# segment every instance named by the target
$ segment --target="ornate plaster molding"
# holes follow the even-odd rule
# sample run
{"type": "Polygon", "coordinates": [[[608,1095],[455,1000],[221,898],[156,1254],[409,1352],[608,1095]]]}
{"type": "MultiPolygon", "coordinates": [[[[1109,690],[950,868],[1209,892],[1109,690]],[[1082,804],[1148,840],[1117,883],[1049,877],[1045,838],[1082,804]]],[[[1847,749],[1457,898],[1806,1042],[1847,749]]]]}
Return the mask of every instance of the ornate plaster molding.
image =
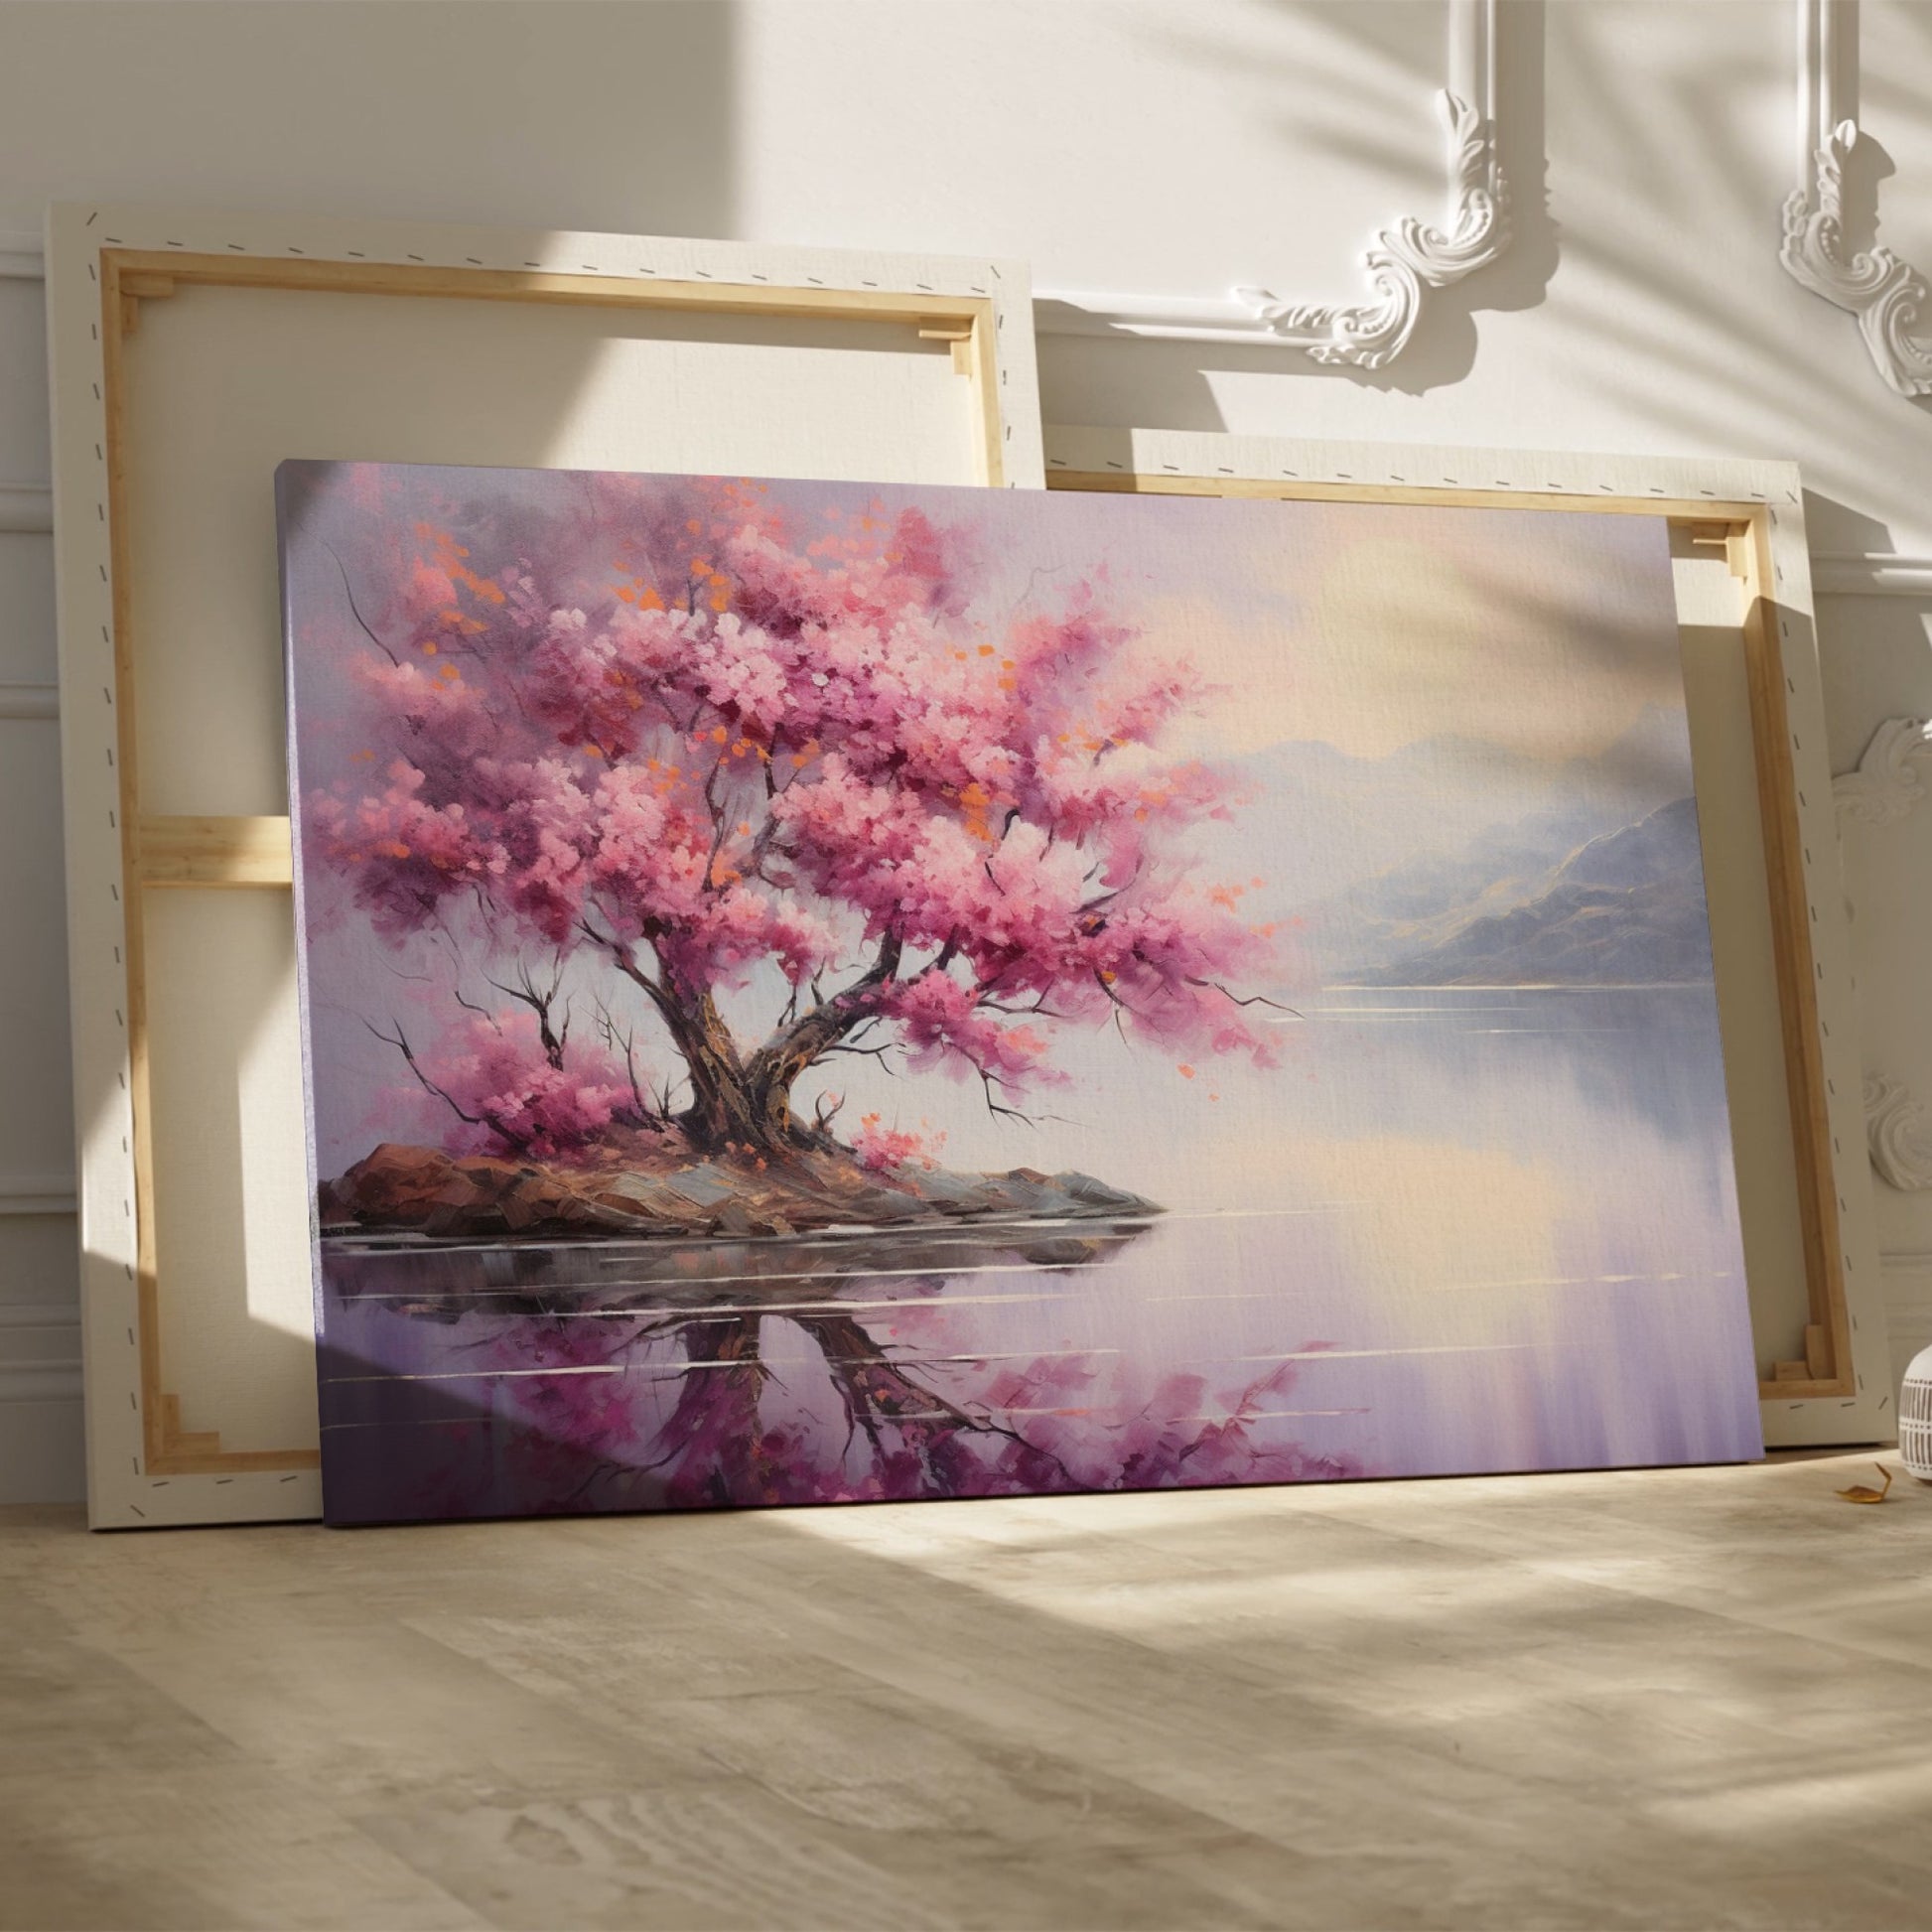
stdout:
{"type": "Polygon", "coordinates": [[[1932,556],[1912,555],[1894,552],[1818,552],[1812,556],[1812,587],[1815,595],[1905,597],[1932,600],[1932,556]]]}
{"type": "MultiPolygon", "coordinates": [[[[1834,779],[1834,798],[1841,821],[1876,826],[1888,825],[1906,818],[1928,795],[1924,772],[1932,762],[1932,725],[1916,718],[1885,720],[1873,734],[1856,769],[1834,779]]],[[[1869,1158],[1879,1177],[1899,1191],[1932,1191],[1932,1113],[1900,1082],[1869,1071],[1863,1078],[1862,1093],[1869,1158]]]]}
{"type": "Polygon", "coordinates": [[[81,1394],[80,1314],[77,1302],[31,1304],[0,1304],[0,1403],[42,1403],[55,1400],[79,1401],[81,1394]]]}
{"type": "MultiPolygon", "coordinates": [[[[52,531],[52,494],[48,484],[0,483],[0,533],[46,534],[52,531]]],[[[0,719],[54,719],[58,714],[57,692],[53,685],[27,682],[0,682],[0,719]]],[[[6,1182],[0,1175],[0,1213],[6,1212],[6,1182]]]]}
{"type": "MultiPolygon", "coordinates": [[[[49,1174],[0,1173],[0,1216],[31,1215],[66,1215],[76,1212],[77,1202],[75,1177],[70,1173],[49,1174]]],[[[0,1313],[4,1313],[4,1305],[0,1305],[0,1313]]]]}
{"type": "MultiPolygon", "coordinates": [[[[1372,293],[1367,301],[1326,303],[1285,301],[1262,287],[1236,286],[1224,296],[1199,298],[1037,290],[1034,315],[1038,333],[1247,344],[1298,350],[1317,363],[1379,370],[1401,354],[1413,338],[1433,294],[1500,258],[1511,241],[1508,186],[1497,153],[1495,33],[1500,0],[1449,0],[1448,82],[1435,99],[1447,136],[1447,207],[1440,224],[1406,215],[1372,237],[1361,258],[1372,293]]],[[[0,232],[0,277],[38,278],[45,272],[38,236],[0,232]]]]}
{"type": "Polygon", "coordinates": [[[1902,718],[1884,721],[1874,733],[1856,769],[1834,779],[1834,797],[1841,819],[1881,826],[1903,818],[1928,795],[1920,767],[1932,763],[1932,726],[1919,719],[1902,718]]]}
{"type": "Polygon", "coordinates": [[[1915,1099],[1902,1083],[1869,1073],[1863,1081],[1863,1096],[1870,1161],[1881,1178],[1900,1191],[1932,1190],[1932,1112],[1915,1099]]]}
{"type": "Polygon", "coordinates": [[[44,278],[44,259],[42,243],[38,235],[16,231],[0,231],[0,279],[40,280],[44,278]]]}
{"type": "Polygon", "coordinates": [[[1508,187],[1499,162],[1495,126],[1495,29],[1498,0],[1450,0],[1449,84],[1435,97],[1448,139],[1448,205],[1440,226],[1408,215],[1374,236],[1361,259],[1374,295],[1355,303],[1285,302],[1266,289],[1239,285],[1219,299],[1040,291],[1035,301],[1036,327],[1042,332],[1260,345],[1297,349],[1317,363],[1379,369],[1403,353],[1426,311],[1431,295],[1498,259],[1511,239],[1508,187]]]}
{"type": "Polygon", "coordinates": [[[1909,397],[1932,393],[1932,339],[1919,330],[1932,306],[1925,275],[1887,248],[1850,249],[1846,240],[1846,167],[1861,134],[1855,112],[1858,64],[1858,0],[1798,0],[1799,66],[1799,185],[1784,205],[1780,258],[1787,271],[1804,287],[1855,316],[1878,374],[1898,394],[1909,397]]]}
{"type": "Polygon", "coordinates": [[[49,533],[53,527],[51,486],[45,483],[0,482],[0,533],[49,533]]]}
{"type": "MultiPolygon", "coordinates": [[[[58,688],[50,683],[0,682],[0,720],[25,720],[48,721],[58,718],[58,688]]],[[[5,1212],[4,1205],[0,1205],[0,1212],[5,1212]]]]}

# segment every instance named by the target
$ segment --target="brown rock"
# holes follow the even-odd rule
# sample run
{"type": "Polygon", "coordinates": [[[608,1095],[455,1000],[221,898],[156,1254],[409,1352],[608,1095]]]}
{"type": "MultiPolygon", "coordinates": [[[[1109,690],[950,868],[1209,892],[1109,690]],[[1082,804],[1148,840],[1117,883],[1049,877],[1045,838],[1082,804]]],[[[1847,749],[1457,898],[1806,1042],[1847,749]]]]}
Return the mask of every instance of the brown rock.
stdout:
{"type": "Polygon", "coordinates": [[[455,1172],[449,1158],[433,1150],[384,1142],[330,1187],[330,1206],[343,1217],[368,1224],[404,1227],[422,1226],[429,1218],[440,1190],[451,1182],[455,1172]]]}
{"type": "Polygon", "coordinates": [[[636,1150],[623,1150],[624,1166],[595,1170],[474,1156],[456,1160],[433,1149],[384,1142],[340,1177],[319,1187],[318,1202],[324,1227],[409,1230],[455,1238],[581,1236],[592,1233],[634,1236],[778,1236],[843,1224],[890,1227],[1027,1218],[1102,1218],[1159,1213],[1157,1206],[1078,1173],[1048,1176],[1022,1167],[1004,1174],[932,1173],[873,1173],[842,1154],[815,1149],[764,1168],[742,1162],[704,1161],[654,1171],[636,1150]]]}

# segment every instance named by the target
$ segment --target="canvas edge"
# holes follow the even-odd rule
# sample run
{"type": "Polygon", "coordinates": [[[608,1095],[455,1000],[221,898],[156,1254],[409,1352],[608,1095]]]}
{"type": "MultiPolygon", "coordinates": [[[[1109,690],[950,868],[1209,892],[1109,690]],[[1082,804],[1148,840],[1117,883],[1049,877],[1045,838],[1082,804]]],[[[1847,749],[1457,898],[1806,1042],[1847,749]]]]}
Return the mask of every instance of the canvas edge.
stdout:
{"type": "Polygon", "coordinates": [[[1854,1395],[1800,1400],[1766,1398],[1762,1405],[1768,1446],[1815,1447],[1893,1440],[1896,1432],[1895,1392],[1873,1185],[1863,1105],[1862,1031],[1857,997],[1841,828],[1830,761],[1828,726],[1800,471],[1795,463],[1761,461],[1740,467],[1765,479],[1774,597],[1792,621],[1780,630],[1779,653],[1786,676],[1792,761],[1802,841],[1801,857],[1817,977],[1821,1055],[1827,1082],[1826,1107],[1843,1249],[1846,1311],[1851,1328],[1854,1395]]]}
{"type": "Polygon", "coordinates": [[[336,468],[340,466],[285,458],[274,472],[279,625],[284,692],[285,751],[291,838],[291,888],[299,1041],[302,1081],[306,1234],[311,1310],[314,1322],[319,1466],[316,1472],[318,1510],[326,1521],[327,1499],[321,1433],[324,1423],[320,1380],[323,1290],[318,1191],[320,1176],[313,1100],[315,1089],[311,1017],[312,996],[309,951],[304,939],[308,918],[307,884],[304,864],[300,743],[297,728],[294,602],[290,579],[291,472],[336,468]]]}
{"type": "Polygon", "coordinates": [[[79,1015],[114,1011],[127,994],[118,952],[125,938],[118,897],[121,862],[114,769],[112,593],[106,570],[105,454],[89,455],[88,440],[104,423],[98,286],[83,250],[67,242],[65,213],[49,210],[46,238],[49,372],[60,731],[72,1070],[88,1509],[92,1527],[136,1521],[141,1442],[131,1157],[113,1143],[131,1132],[124,1031],[80,1024],[79,1015]],[[103,702],[89,705],[80,695],[99,686],[103,702]]]}
{"type": "Polygon", "coordinates": [[[144,1465],[125,955],[115,711],[114,592],[109,541],[100,256],[103,248],[270,259],[356,260],[450,268],[521,268],[533,260],[552,272],[632,280],[646,267],[667,278],[858,291],[884,286],[981,297],[993,303],[995,370],[1006,486],[1044,484],[1030,273],[1025,263],[954,256],[810,249],[674,237],[640,237],[66,201],[49,206],[45,233],[65,863],[67,881],[88,1523],[97,1529],[315,1518],[322,1514],[320,1470],[149,1475],[144,1465]]]}
{"type": "Polygon", "coordinates": [[[1810,912],[1834,1186],[1839,1205],[1854,1394],[1759,1399],[1767,1449],[1888,1442],[1895,1430],[1885,1305],[1862,1105],[1859,1031],[1838,822],[1834,804],[1801,478],[1795,463],[1754,459],[1556,452],[1273,438],[1209,432],[1046,425],[1044,435],[1047,472],[1190,477],[1204,480],[1285,481],[1356,490],[1384,488],[1489,499],[1513,495],[1759,503],[1765,505],[1773,594],[1791,621],[1780,634],[1807,904],[1810,912]]]}

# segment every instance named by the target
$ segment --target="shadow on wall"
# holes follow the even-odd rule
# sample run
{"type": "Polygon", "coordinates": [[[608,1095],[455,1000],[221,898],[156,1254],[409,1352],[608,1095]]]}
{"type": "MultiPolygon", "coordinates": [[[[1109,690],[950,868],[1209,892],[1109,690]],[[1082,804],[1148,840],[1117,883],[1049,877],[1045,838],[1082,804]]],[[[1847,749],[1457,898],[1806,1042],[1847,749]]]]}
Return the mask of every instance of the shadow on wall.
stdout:
{"type": "MultiPolygon", "coordinates": [[[[1604,401],[1632,423],[1654,426],[1674,447],[1744,451],[1780,459],[1863,448],[1864,471],[1877,472],[1886,449],[1923,431],[1932,398],[1899,398],[1876,376],[1853,319],[1797,286],[1778,261],[1779,208],[1794,186],[1789,145],[1766,123],[1765,104],[1792,99],[1796,76],[1784,21],[1733,8],[1738,32],[1724,88],[1713,89],[1708,61],[1692,33],[1671,33],[1677,16],[1655,9],[1659,30],[1639,43],[1611,9],[1564,8],[1552,60],[1565,102],[1564,140],[1573,155],[1616,156],[1615,170],[1597,177],[1566,169],[1565,196],[1584,210],[1566,236],[1566,259],[1581,278],[1614,290],[1615,300],[1572,303],[1566,310],[1563,377],[1583,402],[1604,401]],[[1617,88],[1578,86],[1579,75],[1614,70],[1626,77],[1617,88]],[[1693,191],[1698,210],[1694,225],[1684,213],[1693,191]]],[[[1878,231],[1873,197],[1891,164],[1874,145],[1849,178],[1848,241],[1856,246],[1878,231]]],[[[1860,537],[1815,514],[1809,533],[1814,549],[1875,548],[1873,524],[1860,537]]]]}
{"type": "MultiPolygon", "coordinates": [[[[1509,0],[1497,17],[1499,142],[1512,197],[1513,240],[1501,260],[1435,294],[1411,346],[1381,371],[1324,368],[1291,348],[1050,336],[1041,345],[1042,388],[1080,396],[1073,420],[1212,431],[1227,428],[1209,374],[1344,378],[1357,387],[1425,396],[1471,374],[1478,345],[1477,311],[1525,311],[1543,302],[1561,254],[1578,287],[1548,343],[1559,377],[1581,406],[1607,405],[1652,447],[1717,449],[1788,457],[1811,447],[1892,443],[1932,402],[1894,397],[1875,379],[1853,323],[1798,287],[1777,261],[1778,208],[1793,185],[1783,112],[1796,84],[1786,20],[1769,9],[1738,9],[1725,87],[1715,90],[1698,10],[1548,9],[1541,0],[1509,0]],[[1566,220],[1560,229],[1550,210],[1545,99],[1553,84],[1564,101],[1566,220]]],[[[1378,176],[1414,179],[1430,94],[1444,83],[1444,35],[1420,31],[1415,10],[1397,5],[1294,8],[1326,36],[1332,56],[1271,76],[1301,139],[1378,176]],[[1416,103],[1398,126],[1389,103],[1394,92],[1416,103]]],[[[1229,269],[1290,299],[1368,300],[1370,289],[1354,260],[1295,264],[1297,207],[1284,196],[1278,232],[1256,237],[1269,253],[1229,269]]],[[[1863,130],[1848,169],[1848,246],[1864,246],[1905,213],[1890,156],[1863,130]]],[[[1229,50],[1198,33],[1170,40],[1173,60],[1230,66],[1229,50]]],[[[1388,211],[1438,219],[1439,188],[1388,211]]],[[[1889,112],[1906,112],[1889,80],[1867,75],[1866,92],[1887,94],[1889,112]]],[[[1847,550],[1855,545],[1815,527],[1814,543],[1847,550]]]]}
{"type": "MultiPolygon", "coordinates": [[[[1520,311],[1540,304],[1558,263],[1558,227],[1550,215],[1545,143],[1545,0],[1514,0],[1497,11],[1497,145],[1510,196],[1511,240],[1501,259],[1456,285],[1431,291],[1422,324],[1407,347],[1382,369],[1322,365],[1297,349],[1264,345],[1091,338],[1041,341],[1042,386],[1051,389],[1050,370],[1059,354],[1116,363],[1111,383],[1123,392],[1164,397],[1157,427],[1208,431],[1227,428],[1205,374],[1211,371],[1345,380],[1360,387],[1423,395],[1468,376],[1478,349],[1477,310],[1520,311]]],[[[1425,130],[1430,156],[1430,183],[1411,205],[1390,207],[1384,226],[1411,215],[1433,225],[1443,220],[1440,148],[1431,99],[1447,82],[1447,32],[1416,33],[1412,9],[1380,6],[1301,8],[1294,0],[1268,0],[1326,31],[1333,55],[1316,75],[1300,67],[1277,75],[1283,99],[1295,102],[1295,131],[1330,153],[1383,175],[1414,176],[1418,130],[1425,130]],[[1385,90],[1363,76],[1394,69],[1414,101],[1414,120],[1390,126],[1385,90]]],[[[1294,208],[1288,205],[1278,234],[1257,238],[1258,259],[1237,269],[1287,299],[1371,303],[1376,295],[1357,255],[1311,265],[1297,259],[1294,208]]],[[[1196,63],[1226,63],[1227,49],[1202,37],[1170,36],[1174,57],[1196,63]]]]}
{"type": "MultiPolygon", "coordinates": [[[[1431,292],[1423,324],[1406,349],[1384,369],[1325,369],[1308,358],[1275,354],[1267,368],[1311,375],[1338,374],[1362,386],[1420,395],[1469,375],[1479,346],[1475,311],[1525,311],[1541,303],[1558,262],[1558,229],[1550,213],[1545,129],[1545,0],[1513,0],[1497,10],[1495,122],[1500,163],[1509,188],[1511,239],[1500,259],[1457,284],[1431,292]]],[[[1312,15],[1333,37],[1334,68],[1321,77],[1321,96],[1332,103],[1346,100],[1347,76],[1372,64],[1413,68],[1420,123],[1432,92],[1445,84],[1445,36],[1417,40],[1396,9],[1373,7],[1321,8],[1312,15]]],[[[1325,132],[1322,143],[1333,151],[1385,167],[1400,166],[1412,140],[1379,138],[1357,125],[1325,132]]],[[[1321,294],[1350,300],[1348,277],[1360,277],[1356,263],[1323,267],[1321,294]]],[[[1439,192],[1396,212],[1432,222],[1441,221],[1439,192]]],[[[1275,6],[1293,6],[1296,0],[1271,0],[1275,6]]]]}
{"type": "Polygon", "coordinates": [[[721,3],[619,6],[279,7],[100,5],[79,25],[66,8],[9,9],[0,74],[0,180],[24,222],[46,199],[86,197],[544,227],[557,224],[621,233],[732,235],[737,215],[733,83],[738,9],[721,3]],[[218,140],[183,138],[191,126],[220,128],[218,140]]]}
{"type": "MultiPolygon", "coordinates": [[[[53,9],[8,18],[0,82],[0,199],[22,212],[52,195],[320,210],[333,214],[729,235],[738,219],[732,97],[737,10],[728,6],[365,8],[347,33],[333,9],[102,7],[78,34],[53,9]],[[219,126],[219,141],[183,139],[191,125],[219,126]]],[[[159,1190],[182,1211],[156,1216],[163,1282],[202,1280],[206,1293],[176,1302],[161,1339],[164,1381],[182,1395],[187,1429],[227,1428],[231,1447],[284,1447],[272,1427],[278,1391],[306,1403],[313,1373],[307,1338],[247,1313],[251,1272],[271,1276],[282,1229],[248,1224],[238,1189],[249,1162],[287,1144],[281,1090],[263,1091],[248,1063],[260,1015],[248,1003],[275,979],[241,982],[238,950],[176,933],[180,967],[165,994],[190,1012],[185,1038],[216,1042],[207,1060],[163,1065],[154,1108],[162,1159],[189,1185],[159,1190]],[[216,1369],[254,1390],[238,1426],[186,1373],[209,1331],[247,1338],[216,1369]],[[197,1215],[206,1180],[227,1211],[197,1215]]],[[[498,305],[415,304],[426,312],[401,354],[368,364],[323,446],[356,456],[429,454],[415,438],[433,401],[468,439],[439,453],[451,461],[541,462],[551,438],[584,403],[608,351],[629,338],[677,334],[667,320],[585,309],[551,355],[532,361],[499,327],[498,305]],[[453,355],[450,330],[472,332],[453,355]]],[[[275,362],[352,362],[351,330],[273,342],[246,316],[230,324],[235,352],[197,356],[182,318],[238,306],[226,291],[198,289],[149,322],[129,358],[136,385],[170,353],[265,434],[248,526],[232,533],[246,566],[218,571],[220,597],[246,635],[273,636],[278,624],[270,480],[274,458],[290,451],[241,391],[255,381],[269,401],[301,393],[275,362]]],[[[230,809],[206,787],[235,784],[238,764],[269,787],[241,811],[278,810],[281,673],[271,657],[222,713],[245,754],[194,761],[211,724],[189,719],[175,766],[198,811],[230,809]]],[[[0,1499],[79,1497],[84,1483],[72,1404],[66,1400],[29,1439],[38,1460],[29,1474],[0,1441],[0,1499]]],[[[111,1068],[77,1106],[90,1144],[116,1145],[125,1101],[111,1068]]],[[[66,1035],[66,1021],[40,1004],[11,1025],[66,1035]]],[[[162,641],[176,646],[207,619],[205,595],[162,641]]],[[[35,923],[62,928],[58,888],[34,909],[35,923]]],[[[749,340],[788,340],[796,324],[746,329],[749,340]]],[[[289,1280],[306,1296],[307,1258],[298,1251],[289,1280]]],[[[292,1226],[300,1248],[307,1216],[298,1195],[292,1226]]]]}

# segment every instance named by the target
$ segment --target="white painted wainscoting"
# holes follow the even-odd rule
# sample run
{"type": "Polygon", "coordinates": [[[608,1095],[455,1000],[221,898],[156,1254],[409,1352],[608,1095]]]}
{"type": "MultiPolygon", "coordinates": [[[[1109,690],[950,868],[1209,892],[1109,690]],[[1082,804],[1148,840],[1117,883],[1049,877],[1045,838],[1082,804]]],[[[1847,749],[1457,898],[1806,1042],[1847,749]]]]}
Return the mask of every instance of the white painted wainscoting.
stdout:
{"type": "Polygon", "coordinates": [[[33,270],[35,275],[0,272],[0,1500],[67,1500],[81,1493],[80,1345],[67,1015],[65,934],[45,345],[39,265],[15,247],[0,255],[0,269],[33,270]]]}

